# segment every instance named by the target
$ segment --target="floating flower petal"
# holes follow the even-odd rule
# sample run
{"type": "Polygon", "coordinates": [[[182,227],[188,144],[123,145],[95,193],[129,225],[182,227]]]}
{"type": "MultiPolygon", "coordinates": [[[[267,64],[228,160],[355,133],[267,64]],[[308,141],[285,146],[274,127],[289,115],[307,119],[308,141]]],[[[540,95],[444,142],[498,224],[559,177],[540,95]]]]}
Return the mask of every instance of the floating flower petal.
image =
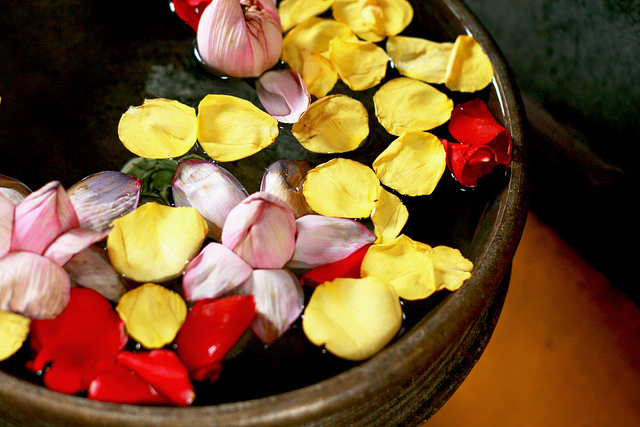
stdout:
{"type": "Polygon", "coordinates": [[[490,172],[499,164],[496,153],[490,146],[478,144],[479,145],[463,144],[442,140],[444,146],[447,154],[447,166],[458,182],[462,185],[468,187],[476,187],[478,179],[486,175],[490,172]]]}
{"type": "Polygon", "coordinates": [[[12,236],[15,208],[15,204],[11,199],[0,193],[0,258],[10,252],[11,246],[12,236]]]}
{"type": "Polygon", "coordinates": [[[374,225],[374,230],[376,237],[375,243],[386,243],[395,239],[402,230],[408,219],[408,210],[398,197],[384,189],[380,193],[379,198],[372,213],[371,218],[374,225]]]}
{"type": "Polygon", "coordinates": [[[328,216],[351,218],[365,218],[369,216],[374,207],[381,188],[379,180],[372,169],[358,162],[347,159],[335,158],[309,171],[303,190],[306,200],[313,209],[320,214],[328,216]]]}
{"type": "Polygon", "coordinates": [[[309,162],[301,160],[278,160],[270,165],[265,172],[261,182],[260,191],[270,193],[278,197],[287,203],[292,209],[296,218],[309,214],[314,213],[306,201],[302,192],[302,187],[308,172],[311,168],[309,162]]]}
{"type": "Polygon", "coordinates": [[[310,95],[305,83],[301,76],[296,70],[288,69],[269,70],[256,79],[256,89],[258,98],[269,114],[282,123],[296,123],[304,113],[308,110],[310,103],[310,95]]]}
{"type": "Polygon", "coordinates": [[[64,266],[71,280],[82,286],[96,290],[104,297],[113,302],[117,302],[127,289],[121,275],[117,273],[109,262],[106,250],[96,245],[93,245],[88,248],[74,255],[64,266]]]}
{"type": "Polygon", "coordinates": [[[473,92],[481,90],[490,84],[493,77],[493,69],[490,61],[480,45],[472,36],[460,35],[456,39],[446,73],[445,84],[447,88],[454,91],[467,92],[473,92]]]}
{"type": "Polygon", "coordinates": [[[354,150],[365,140],[369,133],[368,113],[360,101],[345,95],[336,94],[322,98],[312,103],[308,111],[292,128],[292,133],[305,149],[319,153],[342,153],[354,150]]]}
{"type": "Polygon", "coordinates": [[[434,277],[436,284],[437,290],[446,289],[452,291],[459,289],[462,285],[464,281],[470,278],[473,267],[473,263],[469,260],[462,256],[459,250],[445,246],[435,246],[432,251],[432,258],[434,269],[434,277]]]}
{"type": "Polygon", "coordinates": [[[193,208],[183,207],[175,208],[158,204],[154,202],[149,202],[114,222],[114,227],[107,240],[108,254],[114,268],[120,273],[137,282],[151,282],[160,283],[179,276],[191,259],[195,257],[201,248],[207,233],[207,225],[201,215],[193,208]]]}
{"type": "Polygon", "coordinates": [[[18,205],[22,200],[32,192],[26,185],[19,181],[13,178],[8,177],[0,174],[0,194],[6,197],[11,200],[14,205],[18,205]]]}
{"type": "Polygon", "coordinates": [[[104,239],[109,233],[110,229],[100,231],[84,228],[75,228],[60,235],[45,251],[44,256],[54,261],[63,266],[76,254],[84,250],[93,244],[104,239]]]}
{"type": "Polygon", "coordinates": [[[388,36],[396,35],[403,31],[409,24],[413,18],[413,9],[410,3],[405,0],[336,0],[333,9],[333,15],[336,20],[344,22],[360,37],[365,40],[375,42],[381,41],[388,36]]]}
{"type": "Polygon", "coordinates": [[[115,309],[125,324],[127,333],[146,348],[151,349],[160,348],[173,341],[178,331],[186,319],[187,309],[185,301],[177,294],[162,286],[150,282],[129,291],[123,295],[115,309]]]}
{"type": "Polygon", "coordinates": [[[30,328],[30,319],[22,315],[6,311],[0,310],[0,361],[5,360],[17,352],[22,346],[29,334],[30,328]]]}
{"type": "Polygon", "coordinates": [[[208,95],[199,103],[198,118],[198,139],[204,150],[215,160],[221,162],[235,161],[249,156],[258,152],[273,143],[278,135],[278,121],[258,108],[250,102],[243,99],[227,95],[208,95]]]}
{"type": "Polygon", "coordinates": [[[300,279],[300,283],[306,286],[315,287],[325,282],[331,281],[337,278],[360,278],[361,263],[370,245],[365,245],[344,259],[331,263],[319,266],[312,269],[303,274],[300,279]]]}
{"type": "Polygon", "coordinates": [[[402,320],[402,311],[398,297],[393,288],[385,281],[375,277],[361,279],[339,278],[331,282],[326,282],[316,288],[305,310],[302,325],[307,338],[317,346],[325,345],[326,350],[339,357],[350,360],[363,360],[373,355],[383,348],[399,331],[402,320]]]}
{"type": "Polygon", "coordinates": [[[375,113],[378,119],[388,132],[397,136],[408,130],[429,130],[447,122],[450,118],[454,103],[443,93],[423,82],[405,77],[400,77],[385,83],[376,93],[373,97],[375,108],[375,113]]]}
{"type": "Polygon", "coordinates": [[[197,31],[201,15],[204,10],[211,2],[211,0],[170,0],[173,6],[176,14],[184,21],[195,31],[197,31]]]}
{"type": "Polygon", "coordinates": [[[332,61],[319,53],[310,52],[306,50],[301,50],[301,63],[302,71],[300,72],[310,93],[318,98],[326,96],[333,88],[337,82],[338,78],[338,73],[336,68],[332,61]]]}
{"type": "Polygon", "coordinates": [[[371,42],[362,41],[354,42],[347,42],[335,37],[330,43],[329,58],[337,69],[340,77],[348,86],[351,90],[358,91],[370,88],[380,83],[385,76],[389,59],[388,55],[382,48],[371,42]]]}
{"type": "Polygon", "coordinates": [[[278,7],[283,33],[309,18],[320,15],[330,9],[335,0],[284,0],[279,3],[278,7]]]}
{"type": "Polygon", "coordinates": [[[401,36],[393,36],[388,38],[386,45],[386,50],[395,67],[402,75],[429,83],[436,84],[441,84],[445,81],[447,69],[451,56],[454,43],[448,42],[444,42],[440,43],[420,38],[401,36]]]}
{"type": "Polygon", "coordinates": [[[403,194],[411,196],[429,195],[433,192],[446,168],[446,154],[442,142],[433,134],[420,131],[407,131],[402,134],[387,147],[375,160],[372,165],[378,177],[383,184],[403,194]]]}
{"type": "Polygon", "coordinates": [[[138,156],[155,159],[177,157],[185,154],[192,148],[196,141],[197,120],[194,108],[173,100],[158,98],[145,100],[141,106],[131,107],[122,115],[118,127],[118,134],[121,141],[127,149],[138,156]]]}

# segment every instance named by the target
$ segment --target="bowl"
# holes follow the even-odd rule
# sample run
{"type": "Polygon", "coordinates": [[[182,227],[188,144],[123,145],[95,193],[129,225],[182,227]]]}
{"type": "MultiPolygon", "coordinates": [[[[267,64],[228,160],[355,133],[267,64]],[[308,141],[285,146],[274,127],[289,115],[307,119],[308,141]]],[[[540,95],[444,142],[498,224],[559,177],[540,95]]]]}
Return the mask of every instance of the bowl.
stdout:
{"type": "MultiPolygon", "coordinates": [[[[438,410],[455,391],[480,357],[494,329],[507,293],[511,263],[526,220],[524,127],[526,120],[520,96],[512,75],[497,46],[466,6],[460,0],[433,0],[428,2],[412,1],[416,15],[411,27],[415,35],[436,41],[452,41],[459,34],[470,34],[480,42],[494,66],[495,78],[484,94],[491,111],[513,136],[513,160],[506,170],[492,174],[481,189],[459,193],[440,222],[434,224],[423,199],[406,201],[412,222],[407,226],[413,234],[459,247],[475,266],[472,276],[459,291],[438,294],[412,309],[405,332],[382,352],[361,363],[342,365],[296,387],[284,386],[271,394],[187,408],[122,405],[91,401],[85,398],[54,393],[30,380],[11,362],[0,363],[0,423],[7,425],[223,425],[246,426],[285,425],[418,425],[438,410]]],[[[188,98],[193,87],[202,86],[207,78],[197,75],[188,77],[189,83],[172,79],[157,80],[159,75],[172,73],[191,59],[193,34],[157,1],[137,1],[123,9],[113,2],[69,0],[61,2],[24,2],[0,20],[0,34],[4,44],[0,49],[0,62],[6,64],[0,72],[0,142],[4,155],[1,173],[19,179],[34,189],[55,178],[67,186],[98,170],[118,170],[130,156],[117,140],[116,130],[120,114],[130,105],[136,105],[162,81],[188,98]]],[[[243,385],[252,383],[249,375],[238,380],[243,385]]]]}

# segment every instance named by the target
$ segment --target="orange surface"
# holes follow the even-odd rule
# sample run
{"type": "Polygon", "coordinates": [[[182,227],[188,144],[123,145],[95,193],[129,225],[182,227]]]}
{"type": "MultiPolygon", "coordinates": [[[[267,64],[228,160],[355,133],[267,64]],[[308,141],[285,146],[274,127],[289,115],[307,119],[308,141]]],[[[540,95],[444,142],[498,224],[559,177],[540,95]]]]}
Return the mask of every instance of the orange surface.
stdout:
{"type": "Polygon", "coordinates": [[[493,336],[480,360],[462,385],[440,411],[427,422],[424,427],[473,426],[640,426],[640,309],[620,291],[611,287],[606,278],[592,268],[551,230],[530,214],[514,262],[511,283],[503,311],[493,336]]]}

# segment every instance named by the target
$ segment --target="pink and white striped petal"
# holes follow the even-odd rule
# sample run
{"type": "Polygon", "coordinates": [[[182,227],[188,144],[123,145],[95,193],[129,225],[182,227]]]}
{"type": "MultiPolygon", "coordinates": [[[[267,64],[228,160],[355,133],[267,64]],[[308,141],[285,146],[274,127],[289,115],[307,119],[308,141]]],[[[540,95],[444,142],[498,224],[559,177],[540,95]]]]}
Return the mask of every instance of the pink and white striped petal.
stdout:
{"type": "Polygon", "coordinates": [[[44,256],[51,259],[63,267],[75,254],[82,251],[97,242],[107,237],[111,229],[106,229],[99,231],[86,228],[76,228],[60,235],[45,251],[44,256]]]}
{"type": "Polygon", "coordinates": [[[32,192],[25,184],[20,181],[13,178],[2,175],[0,175],[0,195],[3,195],[12,201],[14,205],[18,205],[23,200],[32,192]]]}
{"type": "Polygon", "coordinates": [[[121,275],[117,273],[108,260],[107,251],[95,245],[93,245],[74,255],[64,266],[72,281],[84,287],[93,289],[112,302],[118,302],[121,296],[128,291],[121,275]]]}
{"type": "Polygon", "coordinates": [[[0,195],[0,257],[4,256],[9,252],[11,245],[13,225],[15,208],[14,203],[8,198],[1,194],[0,195]]]}
{"type": "Polygon", "coordinates": [[[309,92],[304,81],[298,72],[292,69],[288,69],[273,70],[265,71],[256,81],[256,89],[258,98],[269,114],[281,123],[296,123],[300,118],[309,108],[311,100],[309,92]]]}

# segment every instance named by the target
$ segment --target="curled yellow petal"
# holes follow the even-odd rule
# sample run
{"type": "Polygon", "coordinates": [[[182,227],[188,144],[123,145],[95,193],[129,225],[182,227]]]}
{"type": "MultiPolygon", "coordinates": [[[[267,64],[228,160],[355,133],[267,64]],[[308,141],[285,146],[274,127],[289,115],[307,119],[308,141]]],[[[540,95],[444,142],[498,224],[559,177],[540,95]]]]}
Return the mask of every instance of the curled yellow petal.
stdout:
{"type": "Polygon", "coordinates": [[[388,282],[393,286],[400,297],[407,300],[416,300],[426,298],[436,291],[432,258],[432,248],[424,243],[415,241],[403,234],[392,241],[387,243],[373,245],[368,249],[361,266],[362,277],[378,277],[388,282]]]}
{"type": "Polygon", "coordinates": [[[175,208],[150,202],[139,207],[132,212],[114,221],[112,230],[107,240],[108,255],[113,267],[120,273],[137,282],[153,282],[160,283],[179,276],[186,267],[186,263],[196,256],[200,250],[208,231],[206,222],[196,209],[188,207],[175,208]]]}
{"type": "Polygon", "coordinates": [[[293,69],[297,71],[302,75],[303,71],[302,51],[305,50],[309,52],[320,54],[326,54],[329,49],[329,44],[332,39],[336,37],[348,41],[358,41],[357,37],[346,24],[329,19],[325,19],[316,17],[311,17],[295,27],[284,37],[281,59],[289,65],[293,69]]]}
{"type": "Polygon", "coordinates": [[[337,69],[341,79],[353,90],[358,91],[368,89],[378,84],[385,76],[389,58],[385,50],[373,43],[364,41],[352,42],[347,42],[335,37],[330,43],[329,57],[337,69]]]}
{"type": "Polygon", "coordinates": [[[402,311],[397,294],[389,284],[375,277],[360,279],[339,278],[321,285],[316,288],[305,310],[302,325],[307,338],[317,346],[325,345],[326,350],[339,357],[350,360],[363,360],[380,351],[397,333],[401,325],[402,311]]]}
{"type": "Polygon", "coordinates": [[[148,158],[167,158],[181,156],[190,150],[196,142],[196,136],[197,122],[195,109],[176,101],[159,98],[145,100],[141,106],[131,107],[122,115],[118,127],[118,134],[121,141],[126,148],[138,156],[148,158]]]}
{"type": "Polygon", "coordinates": [[[308,172],[306,181],[303,186],[303,193],[310,207],[317,213],[328,216],[351,218],[364,218],[369,217],[382,188],[378,179],[372,169],[354,160],[338,158],[334,158],[328,162],[322,164],[308,172]]]}
{"type": "Polygon", "coordinates": [[[379,121],[390,134],[398,136],[409,130],[430,130],[449,121],[453,108],[453,101],[444,94],[426,83],[406,77],[400,77],[385,83],[373,96],[376,115],[379,121]]]}
{"type": "Polygon", "coordinates": [[[491,83],[493,76],[493,69],[489,59],[482,49],[480,45],[473,37],[464,35],[459,35],[455,41],[450,61],[446,73],[445,84],[450,90],[464,92],[474,92],[482,89],[491,83]]]}
{"type": "Polygon", "coordinates": [[[381,41],[388,36],[397,35],[405,29],[413,18],[413,9],[410,3],[406,0],[336,0],[333,9],[333,15],[336,20],[346,23],[359,37],[365,40],[375,42],[381,41]]]}
{"type": "Polygon", "coordinates": [[[359,147],[360,143],[365,140],[369,133],[368,114],[361,102],[345,95],[331,95],[320,99],[312,103],[308,110],[292,128],[292,133],[305,149],[319,153],[341,153],[354,150],[359,147]]]}
{"type": "Polygon", "coordinates": [[[334,65],[328,58],[317,53],[310,52],[306,50],[302,50],[301,54],[302,62],[302,70],[301,75],[306,84],[310,94],[314,95],[318,98],[322,98],[333,89],[338,79],[338,72],[334,65]]]}
{"type": "Polygon", "coordinates": [[[411,196],[428,195],[432,193],[446,169],[446,153],[442,142],[433,134],[420,131],[410,131],[404,133],[390,144],[375,160],[372,166],[381,182],[385,185],[396,190],[402,194],[411,196]]]}
{"type": "Polygon", "coordinates": [[[26,317],[16,313],[0,310],[0,361],[7,359],[14,354],[21,348],[29,333],[30,329],[30,319],[26,317]]]}
{"type": "Polygon", "coordinates": [[[187,316],[187,306],[184,300],[177,294],[159,285],[151,283],[147,283],[125,293],[121,298],[115,309],[124,323],[128,334],[147,349],[154,349],[163,347],[167,344],[172,342],[187,316]]]}
{"type": "Polygon", "coordinates": [[[434,274],[437,290],[446,289],[452,291],[459,289],[465,280],[470,278],[473,267],[473,263],[462,255],[459,250],[445,246],[437,246],[433,248],[432,255],[434,270],[434,274]]]}
{"type": "Polygon", "coordinates": [[[371,216],[374,227],[374,232],[377,238],[375,243],[386,243],[395,239],[402,230],[408,219],[408,210],[398,197],[387,191],[383,188],[380,192],[379,197],[371,216]]]}
{"type": "Polygon", "coordinates": [[[207,154],[217,161],[222,162],[235,161],[253,155],[274,142],[279,133],[277,120],[248,101],[234,96],[217,94],[215,95],[208,95],[199,103],[197,120],[198,126],[197,136],[200,144],[207,154]]]}
{"type": "Polygon", "coordinates": [[[450,42],[444,42],[440,43],[420,38],[401,36],[393,36],[388,38],[386,45],[387,52],[395,67],[402,75],[434,84],[443,84],[445,80],[447,70],[454,44],[450,42]]]}
{"type": "Polygon", "coordinates": [[[285,32],[302,22],[311,17],[320,15],[329,9],[334,3],[334,0],[282,0],[278,6],[278,10],[281,22],[282,31],[285,32]]]}

